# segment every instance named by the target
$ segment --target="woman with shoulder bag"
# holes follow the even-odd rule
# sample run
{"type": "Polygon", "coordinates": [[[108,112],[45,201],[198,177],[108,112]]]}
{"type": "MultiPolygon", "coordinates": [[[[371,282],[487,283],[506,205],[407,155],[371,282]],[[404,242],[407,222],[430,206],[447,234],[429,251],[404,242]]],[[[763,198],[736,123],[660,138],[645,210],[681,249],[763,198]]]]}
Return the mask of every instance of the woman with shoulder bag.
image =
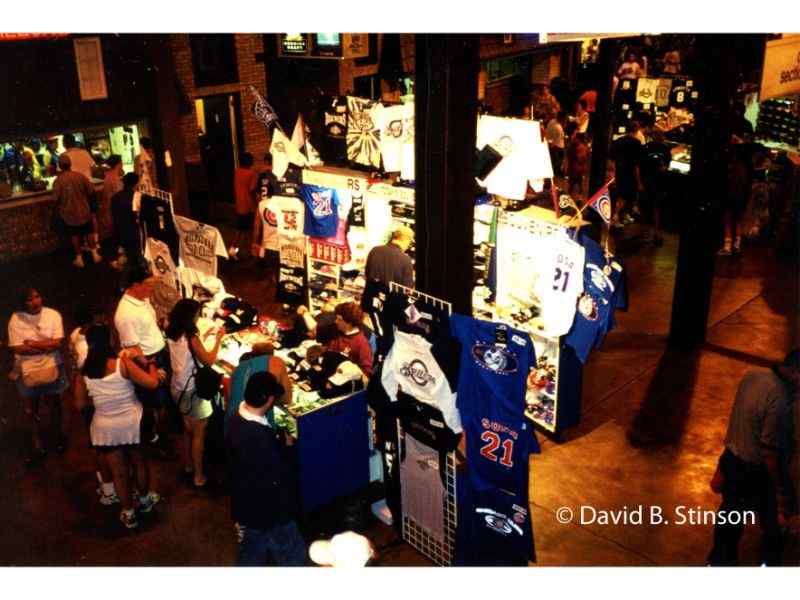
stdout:
{"type": "Polygon", "coordinates": [[[217,329],[214,347],[210,352],[206,349],[199,335],[197,324],[201,309],[200,303],[192,299],[182,299],[176,303],[168,318],[166,333],[172,370],[171,393],[183,416],[185,437],[184,452],[185,472],[193,475],[194,486],[198,488],[205,486],[208,481],[204,473],[203,460],[206,432],[209,418],[214,411],[210,398],[200,397],[208,394],[198,394],[198,373],[203,372],[215,362],[225,331],[224,327],[217,329]]]}
{"type": "Polygon", "coordinates": [[[57,311],[44,305],[38,289],[28,286],[21,289],[18,295],[19,310],[13,313],[8,324],[8,343],[15,360],[11,378],[16,380],[17,391],[24,401],[24,410],[31,423],[32,450],[25,463],[30,465],[44,457],[46,453],[42,443],[39,416],[39,403],[42,398],[50,398],[52,423],[56,438],[56,452],[63,453],[66,446],[66,440],[61,428],[61,394],[68,386],[61,350],[64,337],[62,315],[57,311]]]}
{"type": "Polygon", "coordinates": [[[91,444],[99,451],[105,454],[111,470],[117,495],[121,505],[120,519],[127,529],[138,527],[134,505],[134,488],[140,493],[137,507],[140,512],[149,513],[162,496],[150,489],[150,476],[148,464],[140,448],[143,408],[136,396],[134,384],[147,389],[156,389],[166,374],[142,355],[129,350],[123,350],[118,356],[112,347],[110,330],[107,324],[95,324],[87,332],[88,354],[82,369],[83,378],[76,378],[76,403],[85,404],[90,397],[95,409],[90,428],[91,444]]]}

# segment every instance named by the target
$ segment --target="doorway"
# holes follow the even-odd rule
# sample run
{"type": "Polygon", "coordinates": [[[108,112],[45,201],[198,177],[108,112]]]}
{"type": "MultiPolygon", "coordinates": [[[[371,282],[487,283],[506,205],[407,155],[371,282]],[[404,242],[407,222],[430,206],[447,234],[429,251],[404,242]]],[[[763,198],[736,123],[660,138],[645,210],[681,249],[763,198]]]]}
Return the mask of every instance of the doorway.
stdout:
{"type": "Polygon", "coordinates": [[[239,93],[234,93],[208,96],[196,99],[196,111],[198,122],[198,129],[201,133],[200,147],[202,160],[207,175],[211,202],[222,201],[232,203],[234,170],[238,166],[243,147],[241,132],[241,101],[239,93]]]}

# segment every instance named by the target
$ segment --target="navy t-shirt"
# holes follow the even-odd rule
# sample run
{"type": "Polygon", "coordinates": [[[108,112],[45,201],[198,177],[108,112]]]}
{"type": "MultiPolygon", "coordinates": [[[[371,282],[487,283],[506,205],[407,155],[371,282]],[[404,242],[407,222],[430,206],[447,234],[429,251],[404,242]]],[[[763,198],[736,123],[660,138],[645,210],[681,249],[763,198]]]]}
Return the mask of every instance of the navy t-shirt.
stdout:
{"type": "Polygon", "coordinates": [[[318,238],[328,238],[337,235],[339,198],[335,189],[312,185],[303,184],[300,189],[299,194],[305,205],[304,234],[318,238]]]}

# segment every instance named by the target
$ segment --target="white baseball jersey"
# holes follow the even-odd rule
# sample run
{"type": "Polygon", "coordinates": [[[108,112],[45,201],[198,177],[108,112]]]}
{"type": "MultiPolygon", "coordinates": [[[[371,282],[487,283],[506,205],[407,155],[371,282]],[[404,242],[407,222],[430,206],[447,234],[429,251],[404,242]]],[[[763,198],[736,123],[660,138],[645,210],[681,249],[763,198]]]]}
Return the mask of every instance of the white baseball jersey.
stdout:
{"type": "Polygon", "coordinates": [[[542,319],[545,326],[545,336],[556,337],[566,334],[572,326],[575,315],[577,300],[583,291],[583,273],[585,258],[585,251],[583,247],[570,239],[565,232],[547,238],[540,246],[541,250],[539,276],[537,284],[537,294],[541,303],[542,319]]]}
{"type": "Polygon", "coordinates": [[[451,390],[448,380],[430,350],[431,344],[421,336],[402,332],[398,330],[395,334],[395,339],[391,349],[384,362],[382,378],[383,387],[392,401],[396,401],[399,389],[421,402],[434,406],[440,410],[448,427],[457,434],[463,430],[456,406],[456,394],[451,390]]]}

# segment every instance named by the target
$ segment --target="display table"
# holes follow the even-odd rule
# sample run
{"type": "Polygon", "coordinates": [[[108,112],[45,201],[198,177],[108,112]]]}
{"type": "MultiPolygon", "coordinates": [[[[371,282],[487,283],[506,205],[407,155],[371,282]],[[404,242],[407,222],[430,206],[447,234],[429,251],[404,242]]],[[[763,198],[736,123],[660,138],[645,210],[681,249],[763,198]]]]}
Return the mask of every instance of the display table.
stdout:
{"type": "MultiPolygon", "coordinates": [[[[294,384],[291,404],[287,407],[275,407],[270,418],[277,428],[283,430],[293,439],[297,454],[300,498],[303,512],[308,514],[338,499],[354,493],[369,485],[370,437],[366,393],[359,392],[335,398],[322,399],[316,391],[305,391],[294,384]]],[[[224,337],[221,353],[215,368],[224,373],[226,420],[237,411],[242,400],[246,383],[252,373],[266,370],[270,356],[265,354],[243,360],[239,359],[252,349],[252,345],[274,340],[261,332],[259,327],[224,337]]],[[[277,349],[274,354],[284,360],[291,349],[277,349]]]]}

